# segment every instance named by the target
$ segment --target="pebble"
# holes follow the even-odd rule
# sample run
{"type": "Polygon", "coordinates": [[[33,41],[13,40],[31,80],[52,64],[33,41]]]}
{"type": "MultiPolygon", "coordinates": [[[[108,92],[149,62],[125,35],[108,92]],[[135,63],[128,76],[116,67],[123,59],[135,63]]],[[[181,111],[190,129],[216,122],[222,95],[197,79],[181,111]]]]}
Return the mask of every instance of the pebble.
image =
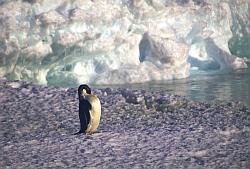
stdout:
{"type": "Polygon", "coordinates": [[[102,112],[101,123],[97,133],[90,136],[80,135],[72,135],[79,129],[77,88],[60,88],[41,86],[30,83],[0,79],[0,148],[0,168],[126,168],[232,168],[250,168],[250,111],[248,107],[237,102],[223,103],[194,102],[180,96],[173,95],[164,91],[152,91],[108,88],[102,89],[93,89],[93,93],[100,98],[102,105],[102,112]]]}

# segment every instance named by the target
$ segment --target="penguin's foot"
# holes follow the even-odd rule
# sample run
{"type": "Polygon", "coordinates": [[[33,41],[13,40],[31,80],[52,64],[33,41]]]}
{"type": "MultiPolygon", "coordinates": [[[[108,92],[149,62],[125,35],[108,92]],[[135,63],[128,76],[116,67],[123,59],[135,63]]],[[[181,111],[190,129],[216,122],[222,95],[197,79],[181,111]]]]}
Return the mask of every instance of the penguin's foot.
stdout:
{"type": "Polygon", "coordinates": [[[93,132],[87,132],[84,134],[89,135],[91,135],[95,133],[93,132]]]}
{"type": "Polygon", "coordinates": [[[82,134],[84,132],[80,131],[79,132],[72,134],[75,135],[82,134]]]}

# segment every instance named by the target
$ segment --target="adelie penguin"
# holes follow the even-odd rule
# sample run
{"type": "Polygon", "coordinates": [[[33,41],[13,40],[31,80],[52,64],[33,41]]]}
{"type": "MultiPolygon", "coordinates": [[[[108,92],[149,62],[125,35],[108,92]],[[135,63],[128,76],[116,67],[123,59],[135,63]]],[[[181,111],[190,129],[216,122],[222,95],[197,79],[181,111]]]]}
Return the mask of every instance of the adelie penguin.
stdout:
{"type": "Polygon", "coordinates": [[[80,131],[76,133],[74,135],[84,133],[87,135],[92,134],[96,131],[98,127],[100,122],[101,112],[101,105],[100,101],[97,96],[91,94],[91,90],[89,86],[85,84],[81,85],[80,85],[78,89],[79,105],[79,111],[80,127],[80,131]]]}

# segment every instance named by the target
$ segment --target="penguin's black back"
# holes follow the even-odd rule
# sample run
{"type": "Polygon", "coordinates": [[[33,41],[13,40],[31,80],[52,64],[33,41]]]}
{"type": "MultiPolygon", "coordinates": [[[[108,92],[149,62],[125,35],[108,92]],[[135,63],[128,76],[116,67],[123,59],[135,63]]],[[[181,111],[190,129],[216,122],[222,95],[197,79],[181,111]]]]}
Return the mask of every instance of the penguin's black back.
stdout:
{"type": "Polygon", "coordinates": [[[79,113],[80,125],[80,129],[79,134],[82,133],[84,133],[86,130],[90,121],[90,114],[91,104],[85,99],[79,99],[79,113]]]}

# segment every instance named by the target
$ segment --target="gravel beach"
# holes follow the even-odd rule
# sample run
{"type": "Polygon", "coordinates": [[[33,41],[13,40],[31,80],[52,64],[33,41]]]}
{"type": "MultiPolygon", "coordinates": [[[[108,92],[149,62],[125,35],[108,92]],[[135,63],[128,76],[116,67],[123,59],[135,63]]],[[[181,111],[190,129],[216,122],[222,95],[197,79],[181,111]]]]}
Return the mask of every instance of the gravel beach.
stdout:
{"type": "Polygon", "coordinates": [[[83,135],[73,135],[79,128],[77,88],[60,88],[40,86],[27,82],[0,80],[0,168],[12,169],[47,168],[143,168],[217,168],[224,169],[250,168],[250,112],[249,108],[239,103],[231,102],[226,103],[220,102],[208,103],[191,101],[181,96],[173,95],[164,91],[153,91],[109,88],[92,90],[100,98],[102,105],[102,114],[101,123],[97,133],[89,136],[83,135]]]}

